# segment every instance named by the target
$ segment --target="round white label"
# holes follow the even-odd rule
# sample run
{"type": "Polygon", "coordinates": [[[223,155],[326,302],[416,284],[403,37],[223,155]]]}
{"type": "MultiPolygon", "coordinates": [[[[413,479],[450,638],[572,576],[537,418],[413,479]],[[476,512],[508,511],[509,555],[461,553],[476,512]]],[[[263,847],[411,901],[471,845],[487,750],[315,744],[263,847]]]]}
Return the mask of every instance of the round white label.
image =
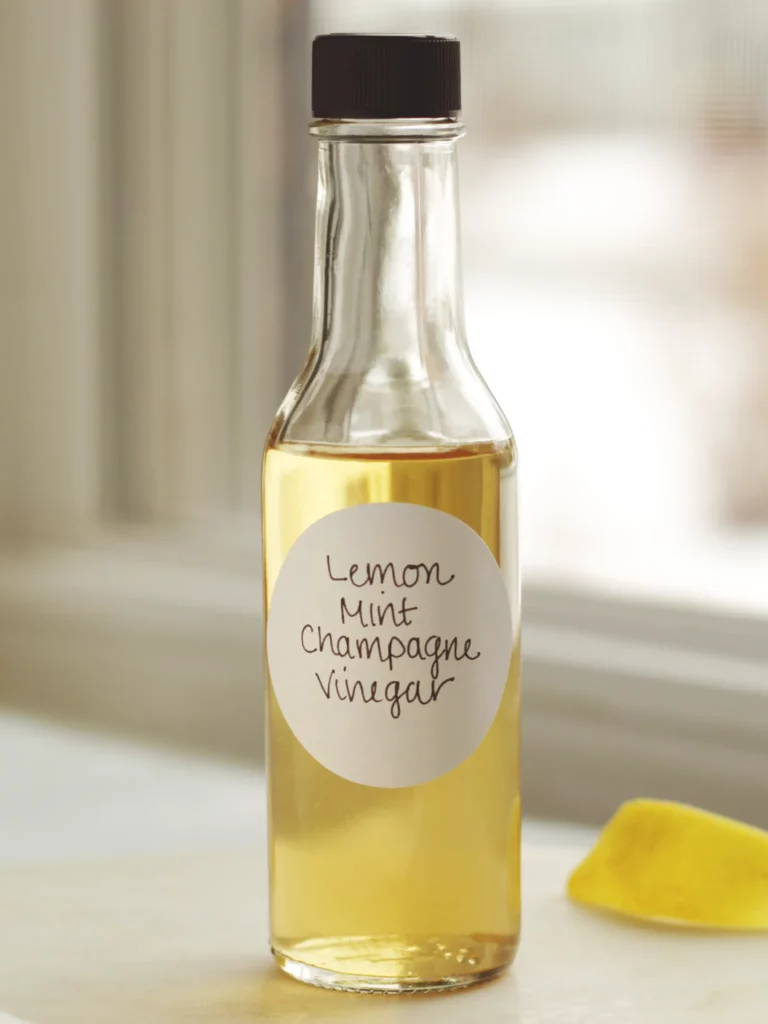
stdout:
{"type": "Polygon", "coordinates": [[[377,787],[406,787],[436,778],[463,762],[483,740],[497,713],[506,682],[512,650],[512,622],[506,586],[494,556],[478,534],[454,516],[423,506],[399,503],[357,505],[331,514],[307,528],[290,550],[278,575],[269,609],[266,646],[275,697],[293,733],[312,756],[331,771],[354,782],[377,787]]]}

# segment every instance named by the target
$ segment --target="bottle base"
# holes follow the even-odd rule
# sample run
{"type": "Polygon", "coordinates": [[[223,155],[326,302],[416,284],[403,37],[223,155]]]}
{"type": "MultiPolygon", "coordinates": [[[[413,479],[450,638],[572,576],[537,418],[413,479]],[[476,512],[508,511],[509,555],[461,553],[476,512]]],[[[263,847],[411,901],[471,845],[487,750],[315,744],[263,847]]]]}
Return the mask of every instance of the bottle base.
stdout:
{"type": "Polygon", "coordinates": [[[347,992],[381,994],[413,994],[457,990],[485,983],[497,978],[510,967],[516,948],[516,941],[494,942],[463,940],[454,952],[447,943],[432,940],[428,943],[402,945],[391,941],[355,938],[331,943],[318,940],[291,945],[291,954],[273,945],[272,952],[278,966],[286,973],[297,980],[317,987],[347,992]],[[359,972],[352,967],[355,960],[359,966],[359,972]]]}

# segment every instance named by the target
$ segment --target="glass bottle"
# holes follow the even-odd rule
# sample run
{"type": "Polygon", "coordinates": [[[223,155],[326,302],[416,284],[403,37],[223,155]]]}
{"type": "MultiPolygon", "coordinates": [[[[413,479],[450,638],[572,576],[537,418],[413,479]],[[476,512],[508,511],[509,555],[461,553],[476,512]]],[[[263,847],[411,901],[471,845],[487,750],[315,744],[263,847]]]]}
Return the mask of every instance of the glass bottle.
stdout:
{"type": "Polygon", "coordinates": [[[520,658],[515,446],[509,426],[472,360],[465,336],[459,238],[456,144],[463,131],[459,111],[459,43],[454,38],[359,36],[318,36],[313,47],[313,133],[319,143],[312,345],[306,365],[284,402],[267,440],[263,478],[263,535],[268,667],[267,689],[271,942],[277,963],[289,973],[309,983],[358,991],[401,992],[459,987],[492,977],[508,967],[517,947],[520,910],[519,692],[520,658]]]}

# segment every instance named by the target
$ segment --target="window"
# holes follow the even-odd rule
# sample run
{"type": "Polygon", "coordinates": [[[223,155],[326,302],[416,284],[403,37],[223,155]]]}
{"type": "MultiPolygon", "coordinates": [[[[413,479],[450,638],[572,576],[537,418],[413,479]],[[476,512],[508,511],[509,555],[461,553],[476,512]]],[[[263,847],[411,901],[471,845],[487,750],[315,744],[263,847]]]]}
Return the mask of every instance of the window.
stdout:
{"type": "Polygon", "coordinates": [[[511,419],[522,452],[524,554],[528,577],[595,589],[768,612],[768,466],[763,439],[768,437],[768,287],[765,276],[768,222],[762,212],[768,154],[768,10],[749,0],[571,0],[354,4],[315,0],[315,29],[320,30],[449,31],[462,37],[468,135],[462,146],[462,206],[468,317],[472,349],[511,419]]]}
{"type": "Polygon", "coordinates": [[[0,12],[0,138],[6,169],[0,194],[3,309],[0,398],[0,699],[229,751],[253,753],[260,735],[258,525],[260,455],[264,432],[308,345],[314,154],[307,132],[310,37],[332,30],[453,32],[462,40],[468,134],[461,151],[463,233],[468,323],[473,351],[509,415],[522,452],[527,704],[526,749],[529,810],[596,821],[625,796],[642,792],[688,799],[766,823],[761,783],[768,769],[768,353],[768,217],[768,9],[753,0],[305,0],[198,0],[184,4],[163,0],[17,0],[0,12]]]}

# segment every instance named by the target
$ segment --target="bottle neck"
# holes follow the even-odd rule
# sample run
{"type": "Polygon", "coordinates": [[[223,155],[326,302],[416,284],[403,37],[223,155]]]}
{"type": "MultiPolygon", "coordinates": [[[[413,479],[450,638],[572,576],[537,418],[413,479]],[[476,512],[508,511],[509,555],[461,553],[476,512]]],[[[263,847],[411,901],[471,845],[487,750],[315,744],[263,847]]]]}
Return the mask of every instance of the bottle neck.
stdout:
{"type": "MultiPolygon", "coordinates": [[[[332,125],[320,143],[315,251],[314,322],[313,337],[326,370],[343,374],[373,374],[384,388],[400,380],[427,380],[429,362],[438,364],[465,346],[459,230],[456,142],[461,126],[437,122],[434,129],[424,125],[419,137],[336,137],[332,125]]],[[[354,132],[353,125],[334,130],[354,132]]]]}
{"type": "Polygon", "coordinates": [[[316,122],[312,133],[320,137],[318,197],[316,228],[313,339],[309,360],[288,395],[275,424],[273,438],[281,443],[340,445],[357,450],[454,448],[460,445],[505,442],[510,436],[508,425],[471,358],[465,336],[459,234],[456,141],[463,129],[457,121],[403,122],[348,122],[316,122]]]}

